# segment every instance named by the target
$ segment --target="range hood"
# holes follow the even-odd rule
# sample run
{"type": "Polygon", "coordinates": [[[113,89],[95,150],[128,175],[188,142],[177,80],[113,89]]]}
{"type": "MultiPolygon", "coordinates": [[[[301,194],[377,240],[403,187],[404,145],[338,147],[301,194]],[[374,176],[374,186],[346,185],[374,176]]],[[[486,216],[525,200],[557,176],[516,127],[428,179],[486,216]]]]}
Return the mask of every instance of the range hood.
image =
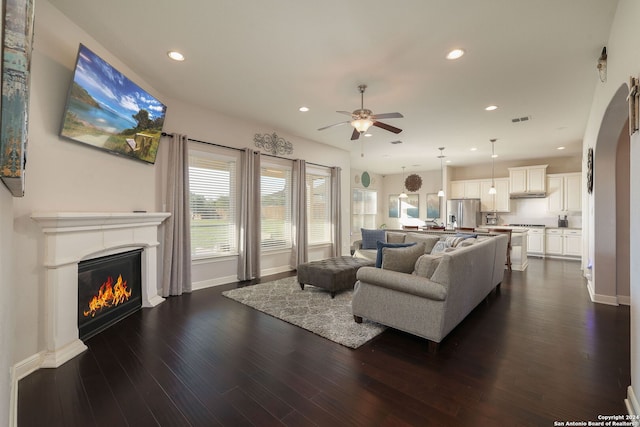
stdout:
{"type": "Polygon", "coordinates": [[[510,199],[516,199],[535,198],[545,198],[547,193],[543,192],[520,192],[518,193],[510,193],[510,199]]]}

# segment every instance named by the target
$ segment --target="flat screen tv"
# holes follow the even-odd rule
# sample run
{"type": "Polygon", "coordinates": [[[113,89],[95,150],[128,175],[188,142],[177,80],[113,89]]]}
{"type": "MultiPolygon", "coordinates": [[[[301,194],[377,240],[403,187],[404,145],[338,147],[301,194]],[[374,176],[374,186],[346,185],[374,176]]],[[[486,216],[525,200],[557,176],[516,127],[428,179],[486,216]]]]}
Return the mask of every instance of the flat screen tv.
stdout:
{"type": "Polygon", "coordinates": [[[72,82],[68,93],[61,132],[61,136],[116,154],[153,164],[155,160],[165,118],[166,106],[154,97],[134,83],[86,47],[80,43],[72,82]]]}

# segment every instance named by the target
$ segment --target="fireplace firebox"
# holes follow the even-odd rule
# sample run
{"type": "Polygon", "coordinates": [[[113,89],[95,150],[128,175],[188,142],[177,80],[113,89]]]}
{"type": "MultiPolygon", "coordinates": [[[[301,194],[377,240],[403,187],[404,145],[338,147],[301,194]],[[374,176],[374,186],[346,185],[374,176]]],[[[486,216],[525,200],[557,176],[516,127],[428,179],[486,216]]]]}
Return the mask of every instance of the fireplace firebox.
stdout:
{"type": "Polygon", "coordinates": [[[142,304],[141,285],[141,257],[142,249],[81,261],[78,265],[78,321],[79,339],[85,340],[104,330],[125,317],[140,309],[142,304]]]}

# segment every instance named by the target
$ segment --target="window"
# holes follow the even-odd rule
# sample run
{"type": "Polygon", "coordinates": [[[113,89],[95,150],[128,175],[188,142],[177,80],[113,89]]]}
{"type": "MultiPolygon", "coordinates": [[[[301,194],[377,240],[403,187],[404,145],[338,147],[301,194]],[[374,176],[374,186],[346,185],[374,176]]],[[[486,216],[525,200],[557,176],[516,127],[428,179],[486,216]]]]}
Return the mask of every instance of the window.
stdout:
{"type": "Polygon", "coordinates": [[[377,191],[373,190],[357,189],[353,189],[352,210],[352,231],[359,233],[361,228],[372,229],[377,228],[376,222],[377,206],[377,191]]]}
{"type": "Polygon", "coordinates": [[[190,149],[189,154],[189,174],[190,196],[191,230],[191,251],[193,259],[218,256],[233,255],[237,253],[237,230],[236,203],[237,199],[236,178],[237,156],[221,154],[215,150],[207,151],[190,149]]]}
{"type": "Polygon", "coordinates": [[[289,162],[287,165],[273,160],[273,163],[263,162],[261,170],[261,240],[262,249],[268,250],[279,249],[287,249],[292,247],[292,169],[289,162]]]}
{"type": "Polygon", "coordinates": [[[324,171],[312,169],[307,169],[306,180],[306,196],[307,218],[308,242],[311,245],[316,244],[331,243],[331,181],[328,171],[324,171]]]}

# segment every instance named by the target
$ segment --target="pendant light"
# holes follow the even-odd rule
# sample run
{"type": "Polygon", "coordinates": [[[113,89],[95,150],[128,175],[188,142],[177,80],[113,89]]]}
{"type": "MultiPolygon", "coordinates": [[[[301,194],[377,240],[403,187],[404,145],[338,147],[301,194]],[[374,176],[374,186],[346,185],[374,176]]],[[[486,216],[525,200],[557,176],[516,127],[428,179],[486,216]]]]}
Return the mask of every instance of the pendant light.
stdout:
{"type": "Polygon", "coordinates": [[[403,170],[402,177],[402,181],[403,185],[402,190],[399,196],[397,196],[401,199],[405,199],[409,197],[408,196],[405,191],[405,179],[404,174],[405,166],[403,166],[402,169],[403,170]]]}
{"type": "Polygon", "coordinates": [[[446,147],[439,147],[440,153],[441,154],[437,157],[440,159],[441,167],[441,174],[440,172],[441,184],[440,189],[437,194],[438,197],[444,197],[443,184],[443,159],[445,156],[443,155],[443,151],[446,147]]]}
{"type": "Polygon", "coordinates": [[[490,195],[495,195],[496,193],[495,183],[494,176],[494,161],[496,156],[494,148],[494,144],[496,140],[495,137],[494,139],[490,139],[490,141],[492,145],[492,182],[489,192],[490,195]]]}

